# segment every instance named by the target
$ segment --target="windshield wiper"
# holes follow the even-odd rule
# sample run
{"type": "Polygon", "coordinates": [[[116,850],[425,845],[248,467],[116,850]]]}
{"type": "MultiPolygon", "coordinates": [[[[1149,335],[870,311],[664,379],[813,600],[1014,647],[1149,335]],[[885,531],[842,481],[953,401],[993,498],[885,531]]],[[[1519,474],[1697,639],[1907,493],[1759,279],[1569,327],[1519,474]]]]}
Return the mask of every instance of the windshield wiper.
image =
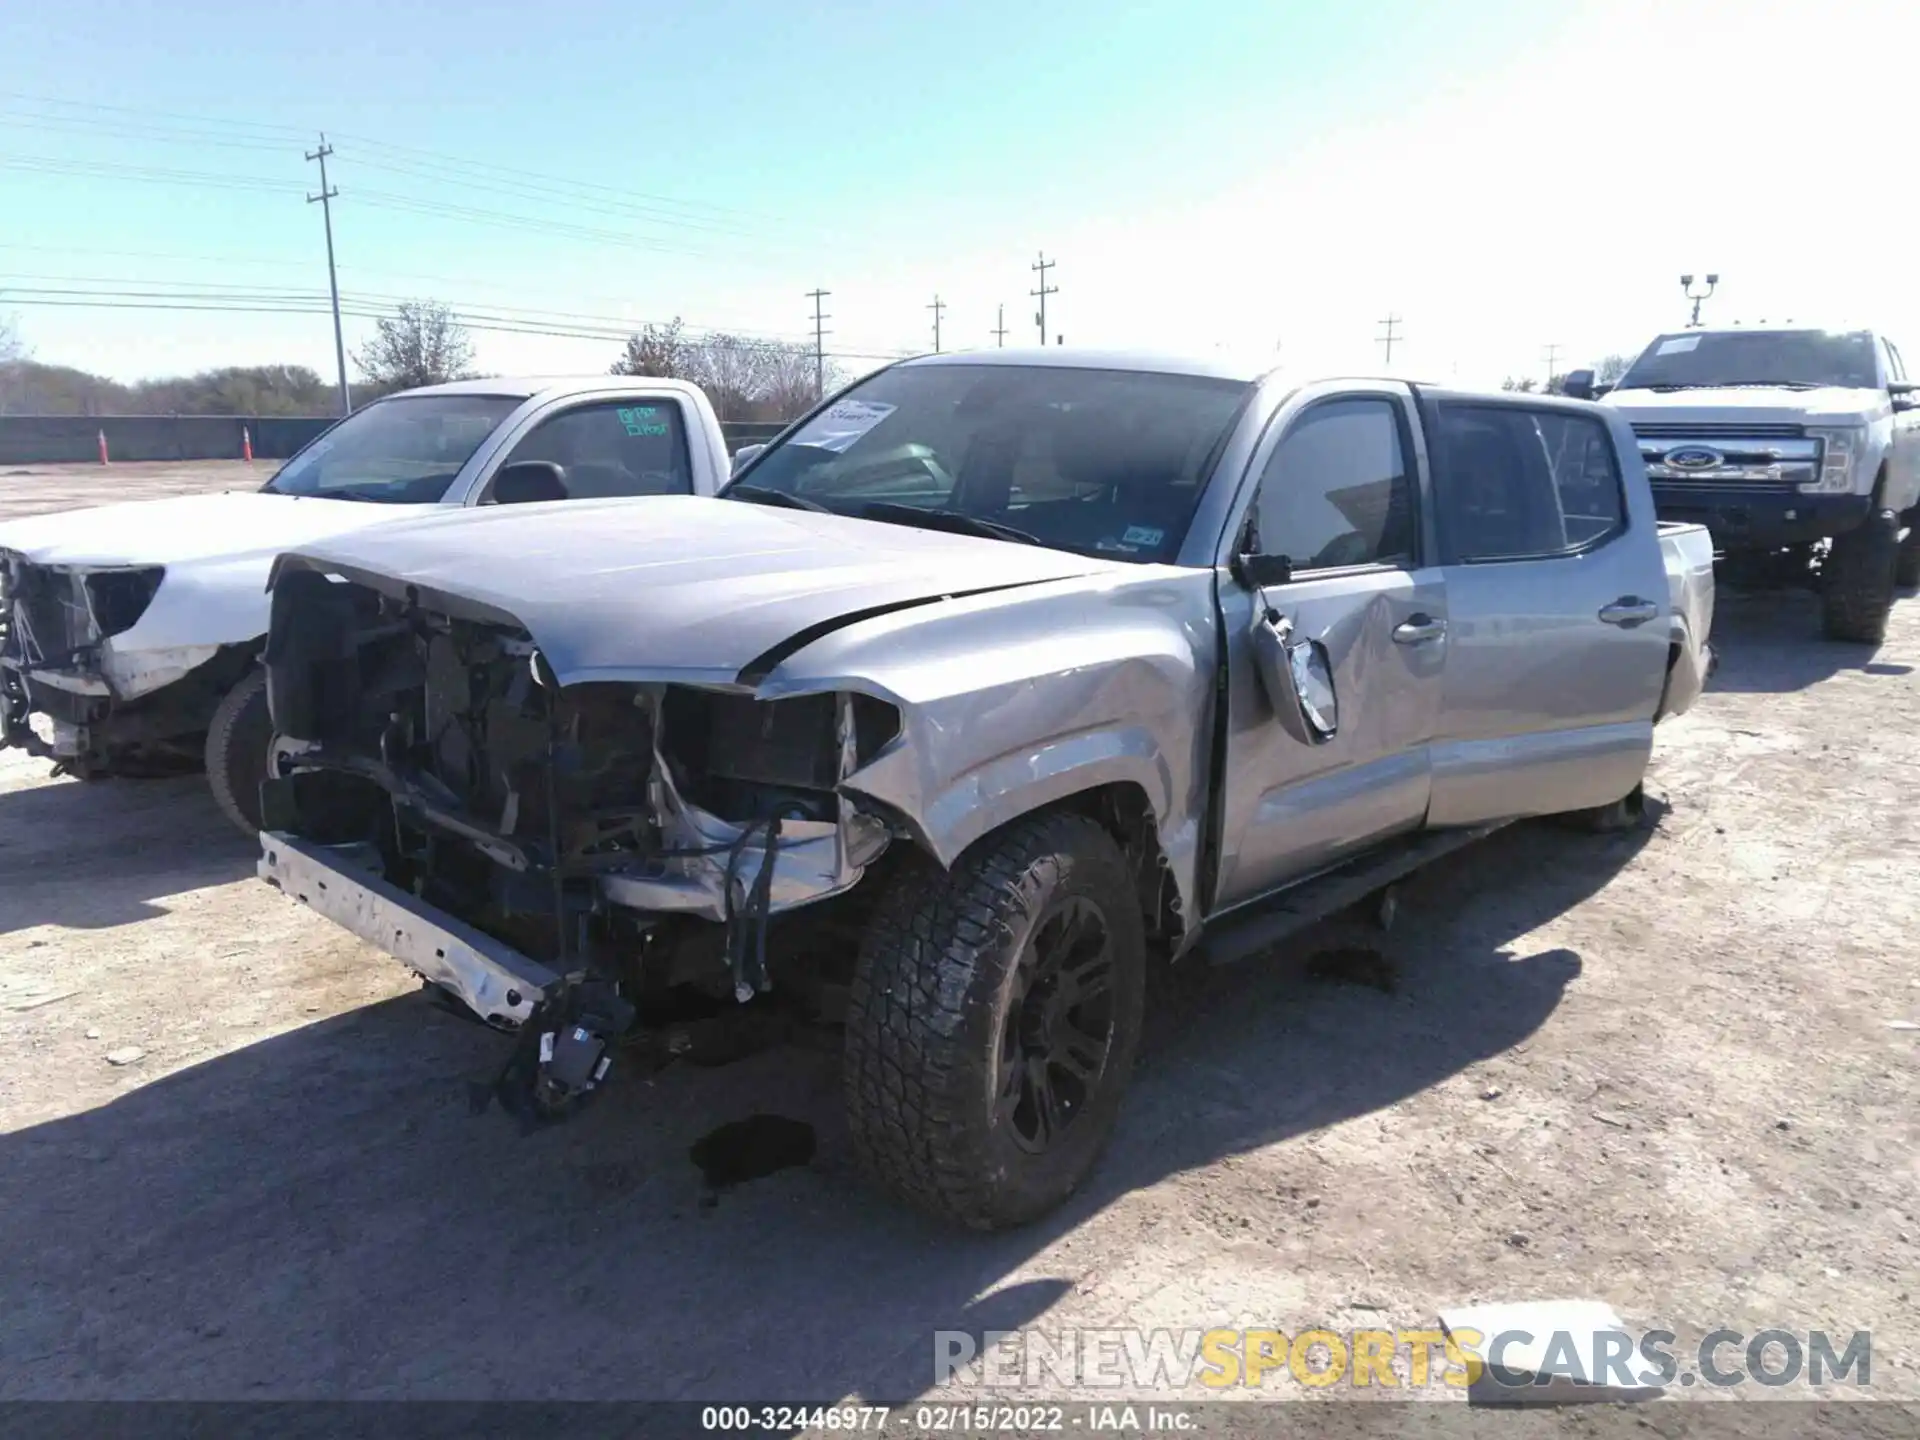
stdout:
{"type": "Polygon", "coordinates": [[[834,513],[829,507],[814,500],[791,493],[754,485],[731,485],[721,492],[721,498],[737,498],[751,503],[764,504],[819,513],[834,513]]]}
{"type": "Polygon", "coordinates": [[[859,510],[860,517],[888,523],[923,525],[927,528],[1034,545],[1045,545],[1039,537],[1021,529],[949,509],[927,508],[887,501],[871,501],[859,510]]]}

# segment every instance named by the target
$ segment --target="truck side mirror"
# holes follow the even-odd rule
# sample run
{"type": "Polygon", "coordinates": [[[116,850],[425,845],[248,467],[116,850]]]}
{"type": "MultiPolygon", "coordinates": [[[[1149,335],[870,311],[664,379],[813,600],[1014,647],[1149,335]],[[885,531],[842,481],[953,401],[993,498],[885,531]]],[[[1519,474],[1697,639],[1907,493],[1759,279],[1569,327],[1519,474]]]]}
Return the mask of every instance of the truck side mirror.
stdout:
{"type": "Polygon", "coordinates": [[[507,464],[496,474],[491,489],[491,501],[496,504],[536,503],[569,499],[563,467],[551,461],[521,461],[507,464]]]}
{"type": "Polygon", "coordinates": [[[1597,399],[1595,385],[1594,372],[1590,369],[1580,369],[1569,372],[1562,377],[1562,386],[1564,394],[1572,398],[1583,400],[1597,399]]]}
{"type": "Polygon", "coordinates": [[[731,473],[738,474],[744,466],[766,448],[765,444],[749,444],[741,447],[733,453],[731,464],[731,473]]]}

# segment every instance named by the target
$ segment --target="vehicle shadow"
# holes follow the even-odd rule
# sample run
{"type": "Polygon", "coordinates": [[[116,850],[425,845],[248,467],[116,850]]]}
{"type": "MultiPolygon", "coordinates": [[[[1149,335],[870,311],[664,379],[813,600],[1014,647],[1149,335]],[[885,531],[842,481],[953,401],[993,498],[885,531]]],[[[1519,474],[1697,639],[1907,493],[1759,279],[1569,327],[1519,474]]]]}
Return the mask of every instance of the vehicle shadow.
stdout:
{"type": "Polygon", "coordinates": [[[254,847],[221,816],[203,777],[192,775],[164,779],[59,781],[0,791],[0,935],[45,923],[90,930],[132,923],[159,913],[153,898],[238,879],[251,872],[254,847]]]}
{"type": "Polygon", "coordinates": [[[851,1394],[897,1402],[930,1387],[935,1331],[1009,1329],[1035,1322],[1071,1288],[1071,1279],[1020,1273],[1048,1244],[1126,1194],[1196,1166],[1289,1140],[1402,1100],[1526,1039],[1551,1017],[1583,961],[1568,949],[1514,954],[1509,944],[1605,885],[1648,837],[1642,832],[1598,839],[1532,826],[1498,834],[1410,881],[1388,948],[1399,970],[1395,994],[1302,978],[1311,935],[1272,959],[1206,974],[1174,1032],[1145,1055],[1116,1140],[1085,1191],[1042,1225],[991,1237],[948,1231],[880,1199],[857,1179],[841,1117],[837,1055],[807,1048],[766,1052],[725,1068],[626,1075],[572,1123],[522,1136],[499,1112],[470,1113],[471,1086],[504,1060],[501,1038],[413,996],[377,1004],[171,1074],[98,1108],[0,1138],[0,1355],[0,1399],[117,1397],[832,1399],[851,1394]],[[726,1192],[707,1209],[687,1147],[718,1123],[771,1111],[813,1123],[820,1139],[813,1163],[726,1192]]]}
{"type": "Polygon", "coordinates": [[[1855,670],[1874,675],[1904,675],[1912,672],[1909,665],[1879,660],[1875,646],[1829,641],[1821,637],[1820,598],[1808,589],[1747,591],[1723,589],[1717,593],[1711,638],[1720,663],[1707,688],[1738,693],[1784,693],[1806,689],[1843,671],[1855,670]]]}

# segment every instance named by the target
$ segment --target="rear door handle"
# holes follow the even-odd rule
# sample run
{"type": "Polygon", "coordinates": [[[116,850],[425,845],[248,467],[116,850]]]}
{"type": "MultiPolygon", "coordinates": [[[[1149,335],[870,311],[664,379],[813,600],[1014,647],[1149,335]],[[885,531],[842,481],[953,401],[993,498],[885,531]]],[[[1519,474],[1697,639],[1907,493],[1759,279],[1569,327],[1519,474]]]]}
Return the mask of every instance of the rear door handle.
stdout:
{"type": "Polygon", "coordinates": [[[1417,613],[1393,629],[1392,636],[1395,643],[1406,645],[1422,644],[1442,637],[1446,630],[1446,623],[1422,613],[1417,613]]]}
{"type": "Polygon", "coordinates": [[[1636,596],[1625,596],[1599,609],[1598,618],[1605,623],[1626,628],[1634,627],[1657,618],[1661,608],[1656,602],[1642,599],[1636,596]]]}

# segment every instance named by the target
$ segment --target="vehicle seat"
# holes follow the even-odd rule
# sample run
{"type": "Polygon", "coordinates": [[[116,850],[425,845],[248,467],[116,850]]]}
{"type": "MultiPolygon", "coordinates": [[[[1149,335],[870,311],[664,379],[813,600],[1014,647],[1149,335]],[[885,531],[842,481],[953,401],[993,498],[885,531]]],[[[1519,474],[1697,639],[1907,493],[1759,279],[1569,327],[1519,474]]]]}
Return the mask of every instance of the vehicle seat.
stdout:
{"type": "Polygon", "coordinates": [[[1075,482],[1108,486],[1107,504],[1092,507],[1092,516],[1101,533],[1088,537],[1093,544],[1101,540],[1123,541],[1150,550],[1159,548],[1159,541],[1125,541],[1126,533],[1157,532],[1165,538],[1183,527],[1196,497],[1192,486],[1183,484],[1189,442],[1185,433],[1165,427],[1145,426],[1125,427],[1115,423],[1091,443],[1080,447],[1073,463],[1078,469],[1075,482]]]}
{"type": "Polygon", "coordinates": [[[1565,548],[1565,535],[1543,451],[1531,465],[1527,447],[1517,447],[1510,431],[1476,423],[1456,432],[1449,462],[1459,490],[1454,504],[1458,524],[1457,549],[1476,558],[1549,554],[1565,548]]]}

